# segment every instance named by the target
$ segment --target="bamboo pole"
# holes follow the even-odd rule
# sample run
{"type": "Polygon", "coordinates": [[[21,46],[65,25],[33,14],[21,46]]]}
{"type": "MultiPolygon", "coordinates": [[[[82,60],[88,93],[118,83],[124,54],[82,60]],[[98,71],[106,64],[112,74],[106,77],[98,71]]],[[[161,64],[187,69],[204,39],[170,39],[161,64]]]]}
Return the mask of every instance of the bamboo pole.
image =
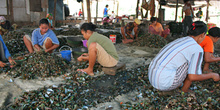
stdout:
{"type": "Polygon", "coordinates": [[[207,0],[207,6],[206,17],[206,21],[208,24],[209,12],[209,0],[207,0]]]}
{"type": "Polygon", "coordinates": [[[176,10],[175,19],[175,23],[177,20],[178,8],[178,4],[179,0],[177,0],[176,5],[176,10]]]}
{"type": "Polygon", "coordinates": [[[138,18],[139,5],[140,0],[137,0],[137,4],[136,11],[136,18],[138,18]]]}
{"type": "Polygon", "coordinates": [[[87,0],[87,21],[90,22],[91,22],[91,18],[90,5],[90,0],[87,0]]]}
{"type": "Polygon", "coordinates": [[[53,17],[53,24],[54,28],[55,26],[56,22],[55,24],[56,20],[56,6],[57,0],[54,0],[54,4],[53,17]]]}

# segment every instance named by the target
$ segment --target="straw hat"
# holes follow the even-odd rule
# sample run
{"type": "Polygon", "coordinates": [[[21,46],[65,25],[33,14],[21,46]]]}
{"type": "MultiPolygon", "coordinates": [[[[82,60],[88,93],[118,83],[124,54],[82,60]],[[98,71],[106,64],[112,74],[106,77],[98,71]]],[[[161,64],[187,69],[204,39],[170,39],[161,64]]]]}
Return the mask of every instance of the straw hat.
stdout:
{"type": "Polygon", "coordinates": [[[140,19],[139,21],[137,17],[134,21],[135,23],[139,25],[141,23],[140,19]]]}

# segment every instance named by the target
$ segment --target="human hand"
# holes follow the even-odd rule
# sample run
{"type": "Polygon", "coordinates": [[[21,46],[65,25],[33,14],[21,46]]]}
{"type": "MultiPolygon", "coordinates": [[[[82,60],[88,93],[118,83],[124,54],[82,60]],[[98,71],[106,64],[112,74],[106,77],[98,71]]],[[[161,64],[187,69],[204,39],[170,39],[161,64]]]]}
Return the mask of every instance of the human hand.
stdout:
{"type": "Polygon", "coordinates": [[[215,73],[213,73],[213,75],[212,79],[215,81],[219,81],[220,79],[219,74],[215,73]]]}
{"type": "Polygon", "coordinates": [[[80,56],[88,56],[90,54],[86,53],[84,53],[80,56]]]}
{"type": "Polygon", "coordinates": [[[7,65],[1,61],[0,62],[0,67],[3,67],[7,65]]]}
{"type": "Polygon", "coordinates": [[[11,68],[15,66],[13,65],[16,65],[16,62],[12,59],[10,59],[9,62],[11,65],[10,66],[11,68]]]}
{"type": "Polygon", "coordinates": [[[83,56],[82,55],[76,59],[80,62],[84,59],[82,59],[83,56]]]}

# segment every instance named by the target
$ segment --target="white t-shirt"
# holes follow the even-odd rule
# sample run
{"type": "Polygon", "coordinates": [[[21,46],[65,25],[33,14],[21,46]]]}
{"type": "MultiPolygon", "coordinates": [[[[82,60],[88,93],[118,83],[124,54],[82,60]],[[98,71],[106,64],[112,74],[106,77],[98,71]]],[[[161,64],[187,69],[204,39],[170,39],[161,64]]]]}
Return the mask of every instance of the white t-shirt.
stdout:
{"type": "Polygon", "coordinates": [[[188,74],[202,74],[201,66],[203,59],[203,50],[199,44],[191,37],[187,36],[187,37],[180,38],[168,44],[162,49],[160,51],[157,55],[152,61],[150,65],[148,70],[148,74],[149,80],[153,87],[154,87],[159,90],[166,90],[169,88],[170,88],[174,81],[175,75],[177,74],[177,70],[180,66],[181,67],[188,70],[186,70],[188,74]],[[181,66],[185,64],[187,63],[188,64],[184,67],[181,66]]]}

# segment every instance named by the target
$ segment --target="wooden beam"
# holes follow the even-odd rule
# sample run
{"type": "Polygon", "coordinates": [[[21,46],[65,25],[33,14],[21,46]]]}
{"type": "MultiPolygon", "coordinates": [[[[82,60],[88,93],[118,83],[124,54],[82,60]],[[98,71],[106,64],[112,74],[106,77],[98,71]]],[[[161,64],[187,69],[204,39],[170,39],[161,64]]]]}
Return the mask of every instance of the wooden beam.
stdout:
{"type": "Polygon", "coordinates": [[[90,22],[91,22],[91,17],[90,4],[90,0],[87,0],[87,21],[90,22]]]}
{"type": "Polygon", "coordinates": [[[175,23],[177,20],[178,8],[178,4],[179,0],[177,0],[176,5],[176,10],[175,19],[175,23]]]}
{"type": "Polygon", "coordinates": [[[13,1],[11,0],[9,0],[9,4],[10,12],[10,19],[11,23],[14,23],[14,19],[13,8],[13,1]]]}
{"type": "Polygon", "coordinates": [[[119,3],[119,1],[117,1],[117,15],[118,15],[119,3]]]}
{"type": "Polygon", "coordinates": [[[136,18],[138,18],[139,5],[140,0],[137,0],[137,4],[136,11],[136,18]]]}
{"type": "Polygon", "coordinates": [[[97,26],[97,22],[98,12],[98,0],[96,0],[97,4],[96,2],[96,14],[95,23],[97,26]]]}
{"type": "Polygon", "coordinates": [[[207,0],[207,5],[206,18],[206,22],[208,22],[209,14],[209,0],[207,0]]]}
{"type": "Polygon", "coordinates": [[[9,5],[8,0],[6,0],[7,10],[7,19],[9,19],[9,5]]]}
{"type": "Polygon", "coordinates": [[[84,10],[84,5],[82,0],[81,5],[82,5],[82,9],[83,21],[85,19],[84,10]]]}
{"type": "Polygon", "coordinates": [[[54,4],[53,17],[53,27],[55,27],[55,26],[56,22],[55,24],[56,20],[56,6],[57,0],[54,0],[54,4]]]}

